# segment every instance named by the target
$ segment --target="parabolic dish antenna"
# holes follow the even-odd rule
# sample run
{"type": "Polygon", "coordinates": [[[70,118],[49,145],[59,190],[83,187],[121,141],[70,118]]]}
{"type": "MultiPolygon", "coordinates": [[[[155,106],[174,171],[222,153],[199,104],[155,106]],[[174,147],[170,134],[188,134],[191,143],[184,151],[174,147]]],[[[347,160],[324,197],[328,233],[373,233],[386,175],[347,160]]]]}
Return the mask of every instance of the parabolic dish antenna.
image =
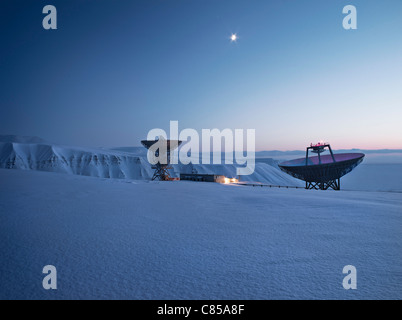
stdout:
{"type": "Polygon", "coordinates": [[[330,188],[336,190],[340,190],[340,178],[353,170],[358,165],[362,162],[365,155],[362,153],[348,153],[334,154],[329,144],[320,144],[308,146],[306,152],[306,157],[283,162],[279,164],[281,170],[296,178],[306,182],[306,189],[317,189],[326,190],[330,188]],[[308,157],[309,149],[318,154],[318,156],[308,157]],[[331,155],[321,155],[321,153],[325,151],[325,147],[329,149],[331,155]]]}
{"type": "Polygon", "coordinates": [[[141,142],[143,146],[149,150],[149,158],[151,158],[153,164],[151,169],[155,169],[152,179],[153,180],[167,181],[174,180],[170,175],[168,170],[173,168],[170,165],[171,153],[181,145],[182,141],[178,140],[168,140],[161,137],[159,139],[153,140],[142,140],[141,142]]]}

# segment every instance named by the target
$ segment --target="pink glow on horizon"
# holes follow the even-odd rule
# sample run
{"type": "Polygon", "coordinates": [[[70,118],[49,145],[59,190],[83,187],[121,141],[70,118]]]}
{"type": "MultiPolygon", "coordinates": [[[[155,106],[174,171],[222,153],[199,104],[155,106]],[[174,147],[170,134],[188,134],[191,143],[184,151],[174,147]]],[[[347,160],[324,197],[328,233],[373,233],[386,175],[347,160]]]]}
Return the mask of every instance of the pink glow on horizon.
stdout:
{"type": "MultiPolygon", "coordinates": [[[[332,143],[329,140],[328,144],[330,144],[332,149],[335,150],[345,149],[346,150],[358,149],[365,150],[379,150],[383,149],[396,150],[402,150],[402,143],[391,142],[385,143],[368,142],[360,143],[347,142],[343,143],[337,142],[332,143]]],[[[305,142],[305,143],[296,144],[292,143],[293,144],[286,143],[286,147],[285,144],[279,144],[276,141],[273,143],[256,144],[256,152],[263,151],[277,150],[280,151],[290,151],[297,150],[304,151],[307,146],[310,146],[310,143],[305,142]]]]}

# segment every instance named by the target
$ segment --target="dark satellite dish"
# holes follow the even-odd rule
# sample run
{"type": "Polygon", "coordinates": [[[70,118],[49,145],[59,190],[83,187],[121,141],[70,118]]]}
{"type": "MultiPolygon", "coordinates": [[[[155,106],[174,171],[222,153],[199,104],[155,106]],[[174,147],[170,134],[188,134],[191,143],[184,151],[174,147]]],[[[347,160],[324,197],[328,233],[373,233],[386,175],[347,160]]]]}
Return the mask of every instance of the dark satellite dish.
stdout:
{"type": "Polygon", "coordinates": [[[160,157],[166,160],[162,163],[158,161],[156,164],[152,165],[152,167],[155,171],[153,175],[152,180],[169,181],[175,180],[176,179],[171,177],[168,170],[173,168],[170,166],[171,152],[173,151],[181,145],[182,141],[178,140],[167,140],[161,137],[160,139],[156,140],[142,140],[141,142],[144,147],[148,149],[152,148],[158,141],[163,147],[158,149],[154,150],[154,157],[160,157]]]}
{"type": "MultiPolygon", "coordinates": [[[[183,141],[175,140],[167,140],[161,139],[161,141],[165,141],[167,151],[170,152],[169,150],[175,150],[182,142],[183,141]]],[[[147,148],[148,149],[160,140],[142,140],[141,142],[143,146],[147,148]]]]}
{"type": "Polygon", "coordinates": [[[333,154],[330,144],[320,143],[306,148],[306,157],[283,162],[279,164],[281,170],[296,178],[306,182],[306,189],[318,189],[325,190],[331,188],[335,190],[340,190],[340,178],[353,170],[358,165],[362,162],[365,155],[362,153],[351,153],[333,154]],[[325,147],[329,149],[331,155],[321,155],[321,153],[325,151],[325,147]],[[318,156],[308,157],[309,150],[318,154],[318,156]]]}

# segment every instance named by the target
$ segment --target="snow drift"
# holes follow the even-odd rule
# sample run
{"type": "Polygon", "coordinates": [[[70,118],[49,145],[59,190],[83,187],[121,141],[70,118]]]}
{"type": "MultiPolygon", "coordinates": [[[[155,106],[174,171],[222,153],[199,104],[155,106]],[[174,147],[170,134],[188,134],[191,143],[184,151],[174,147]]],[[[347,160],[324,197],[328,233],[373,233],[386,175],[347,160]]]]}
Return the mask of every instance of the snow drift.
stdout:
{"type": "Polygon", "coordinates": [[[401,216],[402,197],[397,193],[349,191],[327,192],[300,189],[256,188],[209,183],[175,182],[152,182],[94,178],[81,176],[30,171],[0,169],[0,299],[263,299],[402,299],[402,261],[401,216]],[[53,264],[58,270],[58,290],[46,290],[42,288],[43,266],[53,264]],[[344,290],[342,283],[344,276],[343,267],[351,264],[357,268],[357,290],[344,290]]]}

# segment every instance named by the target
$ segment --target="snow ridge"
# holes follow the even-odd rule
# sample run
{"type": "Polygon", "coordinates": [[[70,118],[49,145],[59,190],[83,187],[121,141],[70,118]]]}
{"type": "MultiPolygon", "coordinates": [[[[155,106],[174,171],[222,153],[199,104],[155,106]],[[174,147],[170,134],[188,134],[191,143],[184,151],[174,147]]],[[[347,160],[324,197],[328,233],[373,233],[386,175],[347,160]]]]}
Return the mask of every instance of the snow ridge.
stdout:
{"type": "MultiPolygon", "coordinates": [[[[32,170],[62,173],[104,178],[138,180],[150,180],[153,174],[153,170],[146,157],[146,152],[140,148],[98,149],[93,149],[61,146],[49,144],[38,138],[8,136],[0,136],[0,168],[7,169],[32,170]]],[[[266,161],[256,163],[256,170],[252,175],[242,177],[242,181],[251,181],[277,185],[300,186],[301,182],[280,171],[274,160],[265,159],[266,161]]],[[[187,165],[179,164],[173,166],[171,174],[177,177],[182,173],[190,173],[195,169],[198,173],[219,174],[229,177],[236,177],[236,165],[229,165],[225,164],[219,165],[187,165]]]]}

